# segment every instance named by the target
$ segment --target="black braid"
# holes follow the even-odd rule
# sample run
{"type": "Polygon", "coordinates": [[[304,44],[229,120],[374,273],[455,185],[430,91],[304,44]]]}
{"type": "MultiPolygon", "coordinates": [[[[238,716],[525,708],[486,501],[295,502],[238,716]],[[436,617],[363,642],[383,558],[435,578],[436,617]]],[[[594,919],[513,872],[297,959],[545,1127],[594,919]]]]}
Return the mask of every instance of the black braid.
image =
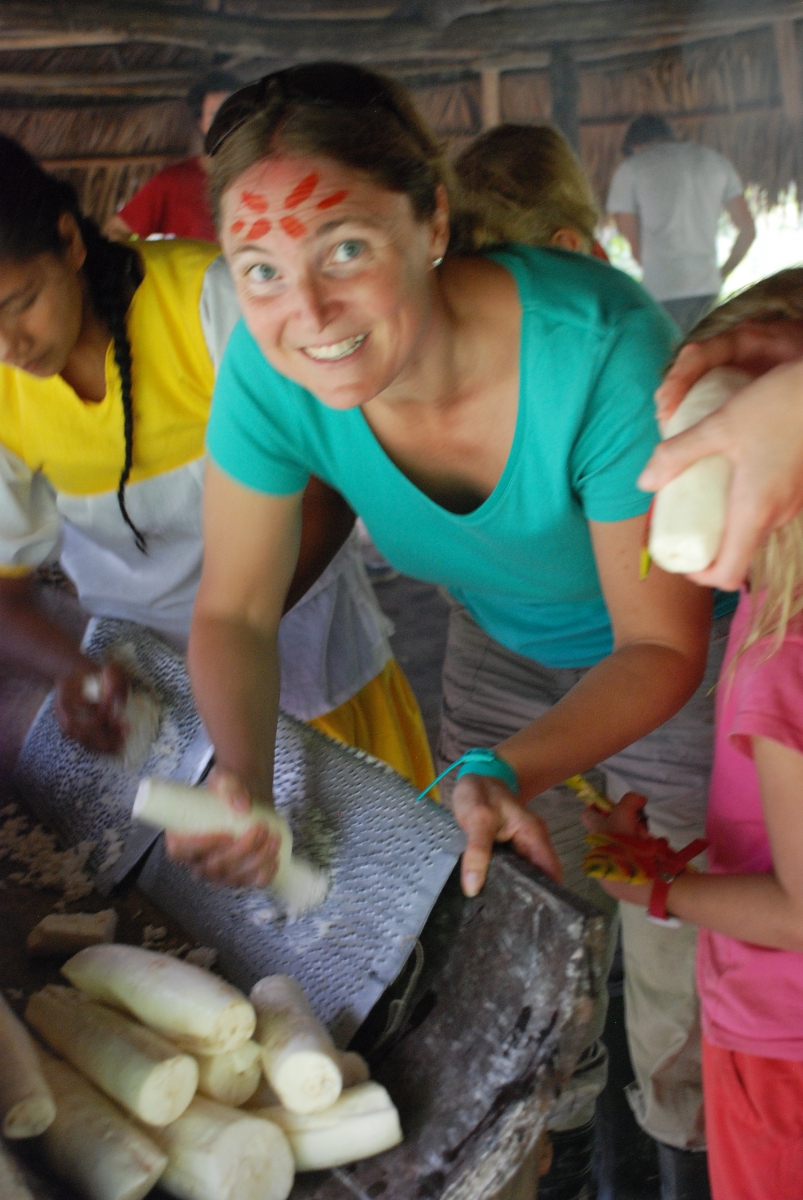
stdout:
{"type": "Polygon", "coordinates": [[[133,439],[132,356],[126,328],[126,313],[132,297],[143,277],[141,260],[133,247],[111,242],[104,238],[93,221],[81,215],[77,193],[72,185],[43,171],[35,160],[13,139],[0,135],[0,260],[24,261],[43,253],[63,254],[64,245],[59,229],[59,219],[63,213],[70,213],[78,223],[87,251],[84,271],[95,312],[107,323],[113,342],[115,358],[120,375],[124,421],[125,457],[118,487],[118,502],[123,519],[132,531],[139,550],[146,552],[146,539],[132,521],[126,509],[125,488],[132,468],[133,439]]]}
{"type": "Polygon", "coordinates": [[[132,468],[134,421],[132,389],[132,356],[126,328],[126,314],[131,297],[142,278],[141,262],[135,250],[103,238],[94,222],[81,216],[79,223],[87,251],[84,269],[94,307],[108,325],[113,341],[115,360],[120,374],[124,424],[125,457],[117,491],[119,507],[124,520],[132,531],[138,548],[143,553],[147,552],[146,538],[129,517],[125,499],[125,488],[132,468]]]}

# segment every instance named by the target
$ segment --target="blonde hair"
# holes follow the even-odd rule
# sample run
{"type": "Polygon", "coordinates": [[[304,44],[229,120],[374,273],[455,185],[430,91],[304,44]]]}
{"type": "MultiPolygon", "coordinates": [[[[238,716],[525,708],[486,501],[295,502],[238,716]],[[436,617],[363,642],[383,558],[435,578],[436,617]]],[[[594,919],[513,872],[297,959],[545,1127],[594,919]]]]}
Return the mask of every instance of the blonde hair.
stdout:
{"type": "Polygon", "coordinates": [[[460,155],[455,164],[458,186],[455,228],[460,247],[467,250],[478,250],[490,244],[517,242],[537,246],[546,245],[559,229],[569,227],[577,231],[587,252],[591,250],[599,215],[591,187],[575,154],[563,136],[551,126],[527,126],[506,123],[482,134],[460,155]]]}
{"type": "MultiPolygon", "coordinates": [[[[773,532],[755,554],[751,567],[751,616],[748,632],[734,659],[734,665],[745,651],[762,639],[773,638],[766,657],[776,652],[783,642],[789,622],[803,610],[803,514],[799,514],[779,529],[773,532]]],[[[703,318],[688,335],[683,344],[703,341],[731,330],[743,321],[765,322],[783,320],[803,321],[803,268],[791,268],[761,281],[735,296],[703,318]]]]}

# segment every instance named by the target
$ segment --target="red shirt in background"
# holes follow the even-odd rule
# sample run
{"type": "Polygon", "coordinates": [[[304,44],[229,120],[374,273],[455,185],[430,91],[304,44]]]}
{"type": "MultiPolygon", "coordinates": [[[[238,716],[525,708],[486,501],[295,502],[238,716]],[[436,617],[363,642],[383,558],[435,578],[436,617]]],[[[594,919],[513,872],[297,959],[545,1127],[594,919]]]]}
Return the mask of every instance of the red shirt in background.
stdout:
{"type": "Polygon", "coordinates": [[[216,242],[217,236],[207,194],[208,178],[197,156],[166,168],[150,179],[117,214],[134,233],[144,238],[154,233],[169,234],[179,237],[216,242]]]}

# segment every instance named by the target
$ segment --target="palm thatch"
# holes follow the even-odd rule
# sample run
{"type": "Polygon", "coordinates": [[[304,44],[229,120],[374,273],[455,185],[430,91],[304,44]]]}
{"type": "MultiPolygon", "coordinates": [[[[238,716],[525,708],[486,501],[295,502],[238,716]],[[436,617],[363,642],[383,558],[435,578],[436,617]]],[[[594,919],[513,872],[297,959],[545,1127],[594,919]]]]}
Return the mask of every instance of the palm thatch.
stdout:
{"type": "MultiPolygon", "coordinates": [[[[679,137],[697,140],[726,154],[746,182],[759,185],[772,200],[793,181],[803,190],[802,0],[657,0],[420,0],[414,6],[397,0],[114,0],[74,0],[46,6],[27,0],[6,0],[0,7],[0,130],[19,138],[31,151],[76,183],[86,209],[103,221],[159,167],[196,151],[192,122],[180,97],[190,82],[214,64],[236,70],[243,82],[290,61],[326,54],[370,62],[407,80],[425,117],[457,151],[492,118],[529,123],[549,121],[564,81],[555,65],[576,72],[578,147],[598,197],[604,199],[628,122],[646,110],[667,115],[679,137]],[[483,90],[496,73],[497,93],[489,107],[483,90]]],[[[558,104],[555,119],[566,119],[558,104]]]]}

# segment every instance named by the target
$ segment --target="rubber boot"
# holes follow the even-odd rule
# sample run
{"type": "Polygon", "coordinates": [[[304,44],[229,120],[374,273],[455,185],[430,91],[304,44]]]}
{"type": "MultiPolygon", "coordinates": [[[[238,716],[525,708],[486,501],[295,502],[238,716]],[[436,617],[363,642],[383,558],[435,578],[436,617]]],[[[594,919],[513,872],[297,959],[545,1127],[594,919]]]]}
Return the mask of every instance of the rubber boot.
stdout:
{"type": "Polygon", "coordinates": [[[711,1200],[711,1196],[707,1165],[707,1154],[703,1151],[689,1151],[675,1148],[659,1142],[657,1146],[661,1188],[661,1200],[711,1200]]]}
{"type": "Polygon", "coordinates": [[[539,1200],[589,1200],[592,1195],[592,1162],[594,1150],[594,1133],[596,1121],[592,1121],[575,1129],[563,1132],[549,1131],[552,1144],[552,1164],[550,1170],[539,1182],[537,1195],[539,1200]]]}

